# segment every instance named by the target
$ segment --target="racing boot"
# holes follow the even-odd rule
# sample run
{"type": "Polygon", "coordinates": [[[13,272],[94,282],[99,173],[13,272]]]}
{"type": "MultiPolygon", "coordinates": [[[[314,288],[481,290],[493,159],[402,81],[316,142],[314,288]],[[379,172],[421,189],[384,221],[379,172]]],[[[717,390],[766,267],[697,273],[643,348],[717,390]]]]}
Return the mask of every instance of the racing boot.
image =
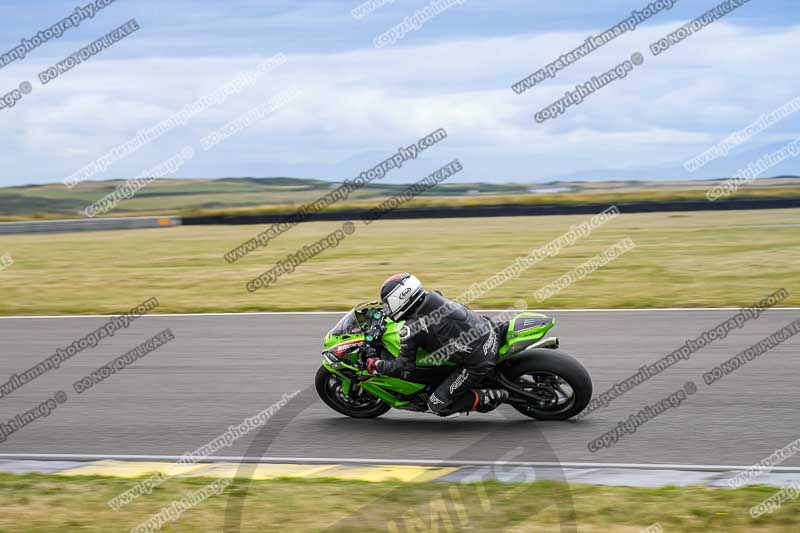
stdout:
{"type": "Polygon", "coordinates": [[[509,398],[509,391],[502,389],[480,389],[476,390],[472,390],[475,396],[475,402],[472,407],[472,410],[482,413],[490,412],[498,407],[509,398]]]}

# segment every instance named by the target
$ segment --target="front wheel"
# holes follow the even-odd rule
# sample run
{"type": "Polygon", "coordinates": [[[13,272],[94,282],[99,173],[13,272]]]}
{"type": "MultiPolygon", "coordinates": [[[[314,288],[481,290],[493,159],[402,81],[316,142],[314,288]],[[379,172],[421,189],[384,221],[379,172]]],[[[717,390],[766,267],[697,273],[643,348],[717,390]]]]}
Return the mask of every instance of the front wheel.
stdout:
{"type": "Polygon", "coordinates": [[[499,370],[517,387],[529,392],[533,392],[546,399],[539,401],[531,399],[526,402],[512,403],[513,408],[529,417],[541,420],[565,420],[578,414],[588,405],[592,394],[592,381],[586,369],[573,357],[557,350],[547,349],[534,349],[522,353],[500,366],[499,370]]]}
{"type": "Polygon", "coordinates": [[[351,387],[349,395],[344,394],[341,379],[336,375],[330,372],[322,365],[316,373],[315,384],[318,394],[325,404],[341,414],[356,418],[375,418],[385,413],[392,407],[379,399],[369,394],[359,387],[351,387]]]}

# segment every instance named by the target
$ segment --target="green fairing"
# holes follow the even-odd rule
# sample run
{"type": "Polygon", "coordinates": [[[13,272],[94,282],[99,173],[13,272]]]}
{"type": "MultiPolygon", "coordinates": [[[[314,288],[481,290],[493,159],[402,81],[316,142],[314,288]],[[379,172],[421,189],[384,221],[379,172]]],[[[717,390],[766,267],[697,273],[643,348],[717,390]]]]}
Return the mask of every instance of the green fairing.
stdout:
{"type": "MultiPolygon", "coordinates": [[[[389,353],[395,357],[399,354],[400,346],[399,332],[405,322],[404,321],[394,322],[387,320],[386,329],[381,339],[383,345],[389,353]]],[[[340,344],[365,340],[364,334],[354,333],[339,335],[331,335],[329,332],[324,339],[324,344],[326,351],[340,344]]],[[[456,366],[448,361],[428,361],[426,357],[429,354],[424,350],[419,348],[416,355],[417,366],[423,367],[442,366],[456,366]]],[[[355,362],[357,356],[354,351],[347,359],[355,362]]]]}
{"type": "MultiPolygon", "coordinates": [[[[412,395],[423,391],[425,387],[421,384],[411,382],[400,379],[387,376],[372,376],[364,371],[358,371],[358,375],[371,377],[365,381],[361,381],[358,386],[396,408],[402,408],[410,403],[405,400],[401,400],[394,396],[391,392],[406,395],[412,395]]],[[[343,394],[349,394],[353,379],[348,377],[337,369],[330,366],[327,362],[323,361],[323,366],[330,372],[338,376],[342,381],[343,394]]]]}
{"type": "MultiPolygon", "coordinates": [[[[393,407],[401,408],[409,405],[409,401],[398,398],[395,394],[406,396],[418,394],[425,391],[425,385],[387,376],[373,376],[364,370],[358,370],[354,366],[358,361],[359,350],[355,348],[341,359],[342,363],[335,368],[323,360],[325,368],[342,379],[343,392],[348,395],[355,381],[340,369],[345,368],[357,375],[370,378],[363,381],[357,382],[357,386],[386,402],[393,407]]],[[[518,314],[510,322],[505,342],[499,349],[498,362],[508,360],[528,346],[541,339],[555,324],[555,320],[539,313],[525,311],[518,314]],[[531,321],[531,327],[525,327],[525,319],[531,321]]],[[[400,349],[399,333],[405,321],[396,322],[386,319],[385,330],[380,342],[392,356],[397,357],[400,349]]],[[[324,339],[325,351],[344,343],[365,342],[365,334],[355,331],[334,335],[329,332],[324,339]]],[[[456,366],[448,361],[426,361],[426,350],[418,349],[416,356],[418,366],[456,366]]]]}
{"type": "Polygon", "coordinates": [[[343,373],[329,365],[324,359],[323,361],[323,365],[327,370],[333,374],[337,375],[342,381],[342,389],[345,394],[349,394],[352,382],[352,379],[347,376],[343,373]]]}
{"type": "Polygon", "coordinates": [[[367,381],[359,384],[366,391],[382,400],[393,407],[400,408],[407,406],[409,402],[405,400],[401,400],[379,387],[367,381]]]}
{"type": "Polygon", "coordinates": [[[499,350],[498,362],[505,361],[534,342],[540,340],[555,324],[555,319],[540,313],[530,312],[522,312],[515,316],[509,323],[508,332],[506,336],[506,342],[499,350]],[[534,324],[528,328],[523,327],[525,319],[531,320],[534,324]]]}
{"type": "Polygon", "coordinates": [[[425,387],[424,385],[386,376],[376,376],[366,381],[359,383],[360,387],[385,401],[394,407],[403,407],[409,405],[408,401],[398,399],[390,393],[394,393],[408,396],[424,391],[425,387]]]}
{"type": "Polygon", "coordinates": [[[405,321],[393,322],[387,320],[386,329],[381,339],[382,343],[391,354],[396,357],[398,355],[400,348],[400,344],[399,331],[405,323],[405,321]]]}
{"type": "Polygon", "coordinates": [[[339,335],[335,336],[328,333],[324,339],[324,343],[325,349],[329,349],[335,346],[345,342],[362,341],[364,340],[364,334],[353,334],[339,335]]]}
{"type": "Polygon", "coordinates": [[[403,380],[398,378],[386,376],[376,376],[369,380],[361,383],[361,386],[368,384],[378,387],[391,390],[404,395],[409,395],[417,393],[424,389],[424,385],[403,380]]]}
{"type": "MultiPolygon", "coordinates": [[[[386,330],[381,339],[382,343],[391,354],[396,357],[399,353],[400,347],[400,342],[399,333],[406,321],[399,322],[387,322],[386,330]]],[[[455,366],[455,364],[448,361],[443,361],[429,360],[428,356],[428,352],[418,347],[416,354],[416,366],[421,367],[455,366]]]]}
{"type": "MultiPolygon", "coordinates": [[[[530,312],[521,312],[510,321],[505,343],[499,349],[500,361],[508,359],[507,354],[511,356],[516,351],[511,348],[522,348],[542,338],[555,324],[555,319],[540,313],[530,312]],[[545,323],[515,332],[515,324],[521,320],[535,318],[548,320],[545,323]]],[[[381,339],[382,344],[391,355],[397,357],[400,349],[399,332],[405,321],[395,322],[387,320],[386,329],[381,339]]],[[[358,341],[364,341],[364,334],[354,333],[335,336],[328,333],[325,338],[325,348],[329,349],[343,343],[358,341]]],[[[456,366],[448,361],[428,361],[426,357],[428,353],[420,348],[416,353],[417,366],[456,366]]],[[[353,362],[357,359],[355,351],[346,359],[353,362]]]]}

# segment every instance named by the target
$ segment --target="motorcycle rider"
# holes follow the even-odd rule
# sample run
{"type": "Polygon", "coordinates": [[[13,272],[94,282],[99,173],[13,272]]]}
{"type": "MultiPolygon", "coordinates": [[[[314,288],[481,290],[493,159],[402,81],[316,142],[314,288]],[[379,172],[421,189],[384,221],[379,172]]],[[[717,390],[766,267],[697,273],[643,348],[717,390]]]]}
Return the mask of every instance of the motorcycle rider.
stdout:
{"type": "Polygon", "coordinates": [[[390,277],[382,285],[380,293],[385,315],[395,321],[406,320],[400,331],[400,350],[398,356],[391,360],[368,358],[368,368],[370,372],[407,379],[415,367],[417,349],[422,348],[434,357],[456,363],[459,367],[435,389],[428,399],[428,408],[437,415],[446,416],[469,411],[488,412],[498,407],[510,394],[505,390],[478,387],[495,366],[498,355],[497,333],[491,321],[459,303],[445,298],[439,292],[427,291],[416,277],[408,273],[401,273],[390,277]]]}

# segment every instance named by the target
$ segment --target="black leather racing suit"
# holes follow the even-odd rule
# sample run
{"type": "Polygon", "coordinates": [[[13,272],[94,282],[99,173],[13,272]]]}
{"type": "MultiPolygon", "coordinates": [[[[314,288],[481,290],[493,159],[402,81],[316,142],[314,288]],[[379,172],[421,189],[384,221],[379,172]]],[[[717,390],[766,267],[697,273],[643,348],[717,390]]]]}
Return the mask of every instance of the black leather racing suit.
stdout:
{"type": "Polygon", "coordinates": [[[428,400],[428,407],[434,412],[442,416],[474,409],[478,400],[478,394],[472,392],[492,370],[496,363],[498,346],[496,332],[491,321],[459,303],[445,298],[438,293],[428,291],[423,300],[406,320],[400,331],[400,350],[396,359],[379,361],[377,368],[380,373],[386,375],[407,378],[416,366],[416,353],[418,348],[422,348],[435,360],[442,361],[446,360],[457,364],[458,368],[438,386],[428,400]]]}

